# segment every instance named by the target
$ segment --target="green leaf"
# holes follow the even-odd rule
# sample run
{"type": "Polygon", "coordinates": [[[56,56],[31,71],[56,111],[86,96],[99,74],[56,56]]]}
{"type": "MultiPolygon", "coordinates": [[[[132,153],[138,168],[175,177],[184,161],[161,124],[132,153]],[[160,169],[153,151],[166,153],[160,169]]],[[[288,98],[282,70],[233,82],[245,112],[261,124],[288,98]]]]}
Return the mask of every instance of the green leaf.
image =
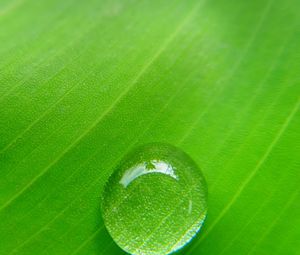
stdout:
{"type": "Polygon", "coordinates": [[[239,255],[298,254],[300,249],[299,166],[300,87],[299,0],[277,1],[273,0],[257,1],[222,0],[152,1],[116,0],[64,1],[0,0],[0,248],[0,254],[123,254],[106,231],[100,214],[100,197],[104,184],[121,158],[135,146],[151,142],[165,142],[178,146],[190,155],[202,169],[208,183],[209,205],[207,220],[198,235],[182,253],[187,254],[239,255]]]}

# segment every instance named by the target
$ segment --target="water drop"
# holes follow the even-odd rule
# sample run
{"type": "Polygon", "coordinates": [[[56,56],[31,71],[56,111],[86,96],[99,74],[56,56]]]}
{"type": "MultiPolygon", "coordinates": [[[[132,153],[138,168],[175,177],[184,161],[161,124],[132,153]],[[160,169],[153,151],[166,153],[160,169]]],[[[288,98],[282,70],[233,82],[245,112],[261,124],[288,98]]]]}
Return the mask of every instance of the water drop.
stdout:
{"type": "Polygon", "coordinates": [[[173,146],[165,144],[150,144],[138,148],[130,153],[123,159],[109,179],[104,189],[102,200],[102,213],[105,225],[108,231],[114,240],[122,249],[131,254],[137,255],[141,254],[146,255],[162,255],[169,254],[181,248],[191,240],[200,229],[206,216],[207,208],[207,187],[203,176],[200,170],[196,164],[189,156],[179,149],[173,146]]]}

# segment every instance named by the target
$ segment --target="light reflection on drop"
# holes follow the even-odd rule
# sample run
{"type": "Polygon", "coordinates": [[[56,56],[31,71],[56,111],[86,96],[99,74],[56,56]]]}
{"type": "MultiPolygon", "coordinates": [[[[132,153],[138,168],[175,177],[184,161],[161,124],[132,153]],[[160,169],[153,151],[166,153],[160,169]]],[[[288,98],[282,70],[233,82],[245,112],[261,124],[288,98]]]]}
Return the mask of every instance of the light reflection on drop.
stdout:
{"type": "Polygon", "coordinates": [[[127,170],[122,177],[120,181],[120,185],[121,184],[125,187],[126,187],[134,180],[140,176],[147,174],[155,173],[159,173],[167,175],[177,180],[178,180],[178,178],[175,174],[173,167],[169,164],[163,161],[157,160],[152,160],[149,162],[144,162],[133,167],[127,170]]]}

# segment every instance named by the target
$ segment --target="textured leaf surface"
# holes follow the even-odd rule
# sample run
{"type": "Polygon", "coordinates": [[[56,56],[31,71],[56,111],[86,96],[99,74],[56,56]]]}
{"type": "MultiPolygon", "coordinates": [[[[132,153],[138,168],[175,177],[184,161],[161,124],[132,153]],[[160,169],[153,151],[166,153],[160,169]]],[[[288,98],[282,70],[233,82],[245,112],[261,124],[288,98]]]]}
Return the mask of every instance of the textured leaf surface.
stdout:
{"type": "Polygon", "coordinates": [[[299,0],[230,1],[222,0],[154,1],[114,0],[64,1],[0,0],[0,241],[0,254],[123,254],[106,232],[100,214],[100,195],[105,182],[118,162],[135,145],[158,141],[173,144],[183,149],[199,164],[207,180],[209,193],[209,206],[208,217],[200,233],[182,253],[187,254],[251,254],[299,254],[300,246],[299,169],[300,165],[299,128],[300,122],[299,103],[300,87],[299,0]]]}

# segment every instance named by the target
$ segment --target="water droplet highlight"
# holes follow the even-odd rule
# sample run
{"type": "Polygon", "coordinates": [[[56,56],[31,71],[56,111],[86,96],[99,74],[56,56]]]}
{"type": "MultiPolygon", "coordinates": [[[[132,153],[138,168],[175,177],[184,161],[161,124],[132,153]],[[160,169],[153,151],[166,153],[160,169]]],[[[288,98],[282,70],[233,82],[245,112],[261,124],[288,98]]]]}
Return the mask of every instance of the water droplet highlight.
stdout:
{"type": "Polygon", "coordinates": [[[200,170],[196,164],[189,156],[179,149],[173,146],[165,144],[150,144],[138,148],[127,155],[121,162],[109,179],[103,191],[102,204],[102,214],[106,228],[116,243],[124,250],[129,253],[136,255],[162,255],[169,254],[181,248],[191,240],[201,228],[207,213],[207,188],[205,180],[200,170]]]}

